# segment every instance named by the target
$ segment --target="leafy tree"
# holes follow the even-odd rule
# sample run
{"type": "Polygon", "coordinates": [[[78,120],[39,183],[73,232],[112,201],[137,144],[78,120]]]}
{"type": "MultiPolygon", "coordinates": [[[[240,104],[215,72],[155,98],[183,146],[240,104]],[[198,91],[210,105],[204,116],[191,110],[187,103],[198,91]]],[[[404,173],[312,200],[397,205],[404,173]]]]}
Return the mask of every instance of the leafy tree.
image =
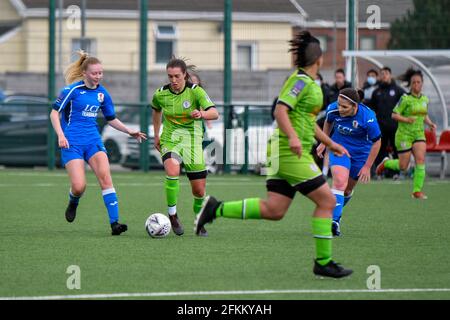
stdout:
{"type": "Polygon", "coordinates": [[[391,25],[391,38],[388,45],[389,49],[450,49],[450,0],[414,0],[414,11],[408,10],[406,15],[394,21],[391,25]]]}

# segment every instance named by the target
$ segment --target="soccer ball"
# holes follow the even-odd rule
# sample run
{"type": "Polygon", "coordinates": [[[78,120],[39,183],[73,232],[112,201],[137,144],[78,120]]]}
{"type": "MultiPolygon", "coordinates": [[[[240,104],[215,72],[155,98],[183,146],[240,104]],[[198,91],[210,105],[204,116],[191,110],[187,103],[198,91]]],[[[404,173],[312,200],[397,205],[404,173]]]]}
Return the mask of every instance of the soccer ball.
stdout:
{"type": "Polygon", "coordinates": [[[162,238],[167,236],[170,232],[171,228],[171,224],[169,219],[166,215],[159,213],[154,213],[149,216],[145,223],[145,228],[149,235],[154,238],[162,238]]]}

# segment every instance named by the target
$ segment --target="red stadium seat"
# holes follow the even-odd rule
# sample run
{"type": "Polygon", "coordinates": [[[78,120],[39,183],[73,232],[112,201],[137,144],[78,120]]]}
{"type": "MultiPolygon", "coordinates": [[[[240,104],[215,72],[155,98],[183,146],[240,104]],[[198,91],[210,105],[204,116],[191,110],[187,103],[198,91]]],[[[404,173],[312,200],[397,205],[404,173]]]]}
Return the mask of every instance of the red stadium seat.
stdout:
{"type": "Polygon", "coordinates": [[[438,152],[440,151],[436,149],[437,143],[437,141],[436,132],[428,129],[425,130],[426,144],[426,151],[429,152],[438,152]]]}
{"type": "MultiPolygon", "coordinates": [[[[443,179],[445,178],[445,173],[447,169],[447,155],[450,151],[450,130],[444,130],[441,134],[439,140],[439,142],[434,148],[431,152],[440,152],[441,154],[441,169],[440,178],[443,179]]],[[[427,153],[428,151],[428,141],[427,143],[427,153]]]]}
{"type": "Polygon", "coordinates": [[[450,130],[446,130],[442,132],[440,136],[439,143],[436,147],[437,150],[441,151],[450,152],[450,130]]]}

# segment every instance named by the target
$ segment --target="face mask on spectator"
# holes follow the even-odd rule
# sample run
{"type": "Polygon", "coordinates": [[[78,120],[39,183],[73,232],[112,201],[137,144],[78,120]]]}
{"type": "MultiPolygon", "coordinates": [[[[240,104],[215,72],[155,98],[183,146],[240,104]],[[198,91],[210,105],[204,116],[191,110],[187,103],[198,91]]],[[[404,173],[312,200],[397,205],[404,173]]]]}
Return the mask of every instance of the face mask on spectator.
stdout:
{"type": "Polygon", "coordinates": [[[376,78],[371,76],[367,78],[367,83],[370,85],[374,85],[376,82],[376,78]]]}

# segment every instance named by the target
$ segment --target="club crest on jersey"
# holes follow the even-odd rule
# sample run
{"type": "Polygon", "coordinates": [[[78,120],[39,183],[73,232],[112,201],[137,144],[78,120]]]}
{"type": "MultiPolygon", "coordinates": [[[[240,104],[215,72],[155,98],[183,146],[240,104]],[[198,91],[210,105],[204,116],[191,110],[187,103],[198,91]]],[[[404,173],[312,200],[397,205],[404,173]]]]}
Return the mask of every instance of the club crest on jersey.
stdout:
{"type": "Polygon", "coordinates": [[[102,93],[98,93],[98,97],[97,97],[99,102],[102,103],[104,100],[104,94],[102,93]]]}
{"type": "Polygon", "coordinates": [[[191,105],[190,101],[186,100],[183,102],[183,108],[188,109],[191,105]]]}
{"type": "Polygon", "coordinates": [[[352,124],[355,129],[359,127],[357,126],[359,125],[357,121],[358,120],[354,120],[352,123],[352,124]]]}

